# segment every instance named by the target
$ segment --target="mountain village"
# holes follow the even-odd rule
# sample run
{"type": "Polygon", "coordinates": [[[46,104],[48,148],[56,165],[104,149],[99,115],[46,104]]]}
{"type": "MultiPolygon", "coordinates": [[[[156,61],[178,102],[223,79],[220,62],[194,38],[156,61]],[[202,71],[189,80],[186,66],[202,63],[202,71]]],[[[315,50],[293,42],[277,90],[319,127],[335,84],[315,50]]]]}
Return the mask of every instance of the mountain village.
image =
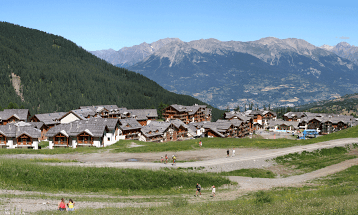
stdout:
{"type": "Polygon", "coordinates": [[[148,142],[157,142],[178,141],[195,138],[206,137],[235,138],[243,138],[260,129],[264,129],[273,132],[288,132],[298,136],[303,129],[314,129],[319,134],[323,135],[351,127],[356,125],[357,121],[353,116],[304,112],[288,112],[279,120],[275,112],[268,110],[248,110],[244,112],[231,111],[224,114],[224,119],[220,119],[215,122],[211,122],[211,109],[204,105],[198,105],[186,106],[174,104],[163,109],[163,115],[164,121],[158,119],[157,109],[129,109],[115,105],[82,106],[78,109],[67,112],[36,114],[32,118],[28,109],[6,109],[0,112],[0,147],[9,149],[18,148],[28,148],[39,149],[39,141],[49,141],[49,148],[62,147],[69,147],[74,148],[87,146],[100,147],[105,147],[113,144],[120,140],[136,140],[148,142]]]}

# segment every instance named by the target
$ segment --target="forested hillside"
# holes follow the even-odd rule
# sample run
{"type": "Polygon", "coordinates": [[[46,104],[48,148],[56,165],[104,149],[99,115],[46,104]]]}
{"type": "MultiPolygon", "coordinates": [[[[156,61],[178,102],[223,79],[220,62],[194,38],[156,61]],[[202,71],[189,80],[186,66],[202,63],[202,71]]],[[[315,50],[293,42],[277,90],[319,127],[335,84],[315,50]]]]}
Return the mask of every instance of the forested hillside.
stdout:
{"type": "Polygon", "coordinates": [[[297,107],[301,111],[306,111],[322,113],[332,113],[357,116],[358,114],[358,93],[354,93],[356,94],[349,94],[333,100],[327,100],[311,103],[297,107]]]}
{"type": "MultiPolygon", "coordinates": [[[[191,105],[204,103],[189,96],[175,94],[164,89],[154,82],[140,74],[116,67],[96,57],[74,43],[62,37],[4,22],[0,22],[0,106],[5,107],[12,102],[29,109],[31,114],[58,111],[66,111],[77,108],[81,105],[116,104],[120,107],[135,108],[158,108],[161,103],[191,105]]],[[[216,119],[221,116],[222,111],[213,108],[213,118],[216,119]]]]}

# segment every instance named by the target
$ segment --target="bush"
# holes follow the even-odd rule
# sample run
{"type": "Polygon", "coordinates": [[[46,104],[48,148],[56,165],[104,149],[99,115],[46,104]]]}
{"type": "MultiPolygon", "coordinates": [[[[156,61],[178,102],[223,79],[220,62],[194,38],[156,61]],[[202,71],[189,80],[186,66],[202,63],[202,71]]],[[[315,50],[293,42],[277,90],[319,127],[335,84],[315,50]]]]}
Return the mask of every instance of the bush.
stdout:
{"type": "Polygon", "coordinates": [[[187,199],[180,197],[176,197],[178,198],[173,198],[172,202],[172,206],[177,207],[182,207],[188,205],[188,203],[187,199]]]}
{"type": "Polygon", "coordinates": [[[268,193],[263,191],[260,191],[256,193],[255,196],[255,203],[258,204],[271,203],[273,200],[272,196],[268,193]]]}

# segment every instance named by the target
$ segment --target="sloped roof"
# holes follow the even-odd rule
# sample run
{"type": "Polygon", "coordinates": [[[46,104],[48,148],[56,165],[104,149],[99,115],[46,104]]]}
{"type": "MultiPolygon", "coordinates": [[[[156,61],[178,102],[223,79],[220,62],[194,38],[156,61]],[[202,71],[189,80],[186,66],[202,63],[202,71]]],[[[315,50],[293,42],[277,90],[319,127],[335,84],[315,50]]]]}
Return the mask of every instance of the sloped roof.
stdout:
{"type": "Polygon", "coordinates": [[[0,125],[0,133],[7,137],[15,137],[16,135],[16,126],[13,124],[9,124],[5,125],[0,125]]]}
{"type": "Polygon", "coordinates": [[[59,133],[63,133],[64,135],[64,132],[70,136],[76,136],[83,132],[85,132],[89,134],[94,137],[103,137],[106,126],[104,125],[92,124],[85,121],[76,121],[71,123],[65,124],[61,124],[57,125],[50,129],[49,130],[46,134],[47,137],[52,137],[58,134],[59,133]]]}
{"type": "Polygon", "coordinates": [[[111,118],[91,118],[87,120],[84,120],[83,124],[84,123],[86,122],[90,124],[102,125],[107,126],[108,129],[113,130],[115,129],[117,124],[119,121],[119,119],[111,118]]]}
{"type": "Polygon", "coordinates": [[[18,126],[16,130],[16,138],[24,134],[25,134],[33,138],[37,138],[41,137],[41,130],[35,128],[30,126],[18,126]]]}
{"type": "Polygon", "coordinates": [[[36,114],[34,115],[37,119],[47,125],[51,125],[59,123],[59,122],[56,121],[61,118],[66,114],[69,112],[54,112],[56,113],[52,113],[36,114]]]}
{"type": "Polygon", "coordinates": [[[142,128],[142,126],[136,119],[132,118],[127,118],[125,119],[119,119],[121,126],[120,125],[121,130],[129,130],[138,129],[142,128]]]}
{"type": "Polygon", "coordinates": [[[27,118],[30,114],[28,109],[5,109],[2,111],[0,111],[0,119],[3,120],[7,120],[13,116],[14,116],[20,120],[25,121],[27,120],[27,118]]]}
{"type": "Polygon", "coordinates": [[[231,111],[229,112],[225,112],[225,119],[237,118],[242,120],[243,121],[248,121],[252,118],[250,117],[249,117],[242,112],[231,111]]]}
{"type": "MultiPolygon", "coordinates": [[[[189,115],[194,115],[199,109],[200,108],[207,109],[207,106],[205,105],[197,105],[197,104],[192,106],[188,106],[173,104],[174,105],[169,105],[179,112],[188,112],[189,115]]],[[[211,110],[211,108],[209,111],[209,108],[206,112],[206,114],[210,114],[211,110]]]]}
{"type": "Polygon", "coordinates": [[[131,117],[136,118],[138,120],[145,120],[149,118],[156,118],[158,117],[156,109],[128,109],[127,111],[130,113],[131,117]]]}
{"type": "Polygon", "coordinates": [[[154,121],[149,124],[141,128],[141,132],[144,136],[149,137],[161,135],[163,135],[166,130],[167,130],[170,125],[170,123],[164,122],[160,122],[154,121]]]}

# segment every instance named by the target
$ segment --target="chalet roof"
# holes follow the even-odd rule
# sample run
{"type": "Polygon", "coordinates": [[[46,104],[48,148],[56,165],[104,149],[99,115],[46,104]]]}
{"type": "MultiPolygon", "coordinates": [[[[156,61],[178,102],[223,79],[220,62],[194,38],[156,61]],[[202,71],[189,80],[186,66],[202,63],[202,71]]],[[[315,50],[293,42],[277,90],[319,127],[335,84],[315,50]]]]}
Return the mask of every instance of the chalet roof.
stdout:
{"type": "Polygon", "coordinates": [[[288,126],[292,126],[296,129],[300,128],[299,127],[299,123],[301,122],[295,121],[286,121],[279,119],[275,120],[268,120],[268,122],[267,122],[269,126],[284,125],[288,126]]]}
{"type": "Polygon", "coordinates": [[[94,117],[96,115],[96,111],[92,110],[94,109],[88,108],[84,108],[86,109],[81,109],[71,110],[70,112],[74,113],[76,115],[82,119],[80,120],[83,120],[89,117],[94,117]]]}
{"type": "Polygon", "coordinates": [[[263,116],[267,114],[267,113],[271,113],[272,115],[277,116],[277,114],[275,112],[271,111],[263,110],[265,111],[257,110],[248,110],[244,112],[245,115],[250,116],[261,115],[263,116]]]}
{"type": "Polygon", "coordinates": [[[173,104],[174,105],[169,105],[179,112],[188,112],[189,115],[194,115],[199,109],[200,108],[207,109],[206,111],[205,109],[205,114],[209,114],[211,113],[211,109],[207,108],[207,106],[205,105],[200,105],[196,104],[192,106],[188,106],[173,104]]]}
{"type": "Polygon", "coordinates": [[[305,112],[288,112],[283,115],[289,118],[291,118],[295,116],[299,118],[306,116],[307,116],[305,112]]]}
{"type": "Polygon", "coordinates": [[[0,125],[0,134],[1,134],[7,137],[15,137],[16,135],[16,126],[13,124],[8,124],[6,125],[0,125]]]}
{"type": "Polygon", "coordinates": [[[120,108],[116,105],[94,105],[92,106],[80,106],[80,109],[91,109],[96,112],[100,112],[105,109],[109,111],[109,114],[117,113],[118,114],[123,114],[128,112],[127,108],[124,107],[120,108]]]}
{"type": "Polygon", "coordinates": [[[17,126],[16,131],[16,138],[24,134],[28,135],[28,136],[33,138],[37,138],[41,137],[41,130],[38,129],[30,126],[17,126]]]}
{"type": "Polygon", "coordinates": [[[102,125],[107,126],[107,128],[111,130],[115,130],[116,127],[119,121],[119,119],[111,118],[90,118],[90,119],[83,121],[83,123],[94,124],[98,125],[102,125]]]}
{"type": "Polygon", "coordinates": [[[224,138],[226,137],[215,128],[209,128],[209,129],[219,136],[223,138],[224,138]]]}
{"type": "Polygon", "coordinates": [[[249,117],[242,112],[230,111],[231,112],[226,112],[225,115],[225,119],[241,119],[243,121],[250,121],[251,117],[249,117]]]}
{"type": "Polygon", "coordinates": [[[22,121],[27,121],[27,118],[30,114],[28,109],[5,109],[2,111],[0,111],[0,119],[3,120],[7,120],[13,116],[22,121]]]}
{"type": "Polygon", "coordinates": [[[66,136],[76,136],[83,132],[85,132],[89,134],[94,137],[102,137],[104,133],[106,126],[104,125],[92,124],[85,121],[78,121],[74,122],[65,124],[60,124],[55,126],[50,129],[49,130],[46,134],[47,137],[52,137],[60,133],[64,134],[66,136]]]}
{"type": "Polygon", "coordinates": [[[22,121],[15,123],[15,126],[21,127],[24,126],[29,126],[34,128],[41,129],[41,127],[45,124],[42,122],[25,122],[22,121]]]}
{"type": "Polygon", "coordinates": [[[128,130],[139,129],[143,127],[141,125],[136,119],[132,118],[127,118],[125,119],[119,119],[121,126],[120,125],[121,130],[128,130]]]}
{"type": "Polygon", "coordinates": [[[138,120],[147,120],[149,118],[156,118],[158,117],[156,109],[128,109],[127,111],[129,112],[132,118],[136,118],[138,120]]]}
{"type": "Polygon", "coordinates": [[[166,130],[167,130],[170,125],[170,123],[165,122],[161,122],[153,121],[151,123],[141,128],[141,132],[144,136],[149,137],[161,135],[163,135],[166,130]]]}
{"type": "Polygon", "coordinates": [[[57,112],[53,113],[49,113],[39,114],[35,114],[34,117],[35,117],[40,121],[47,125],[51,125],[59,123],[58,120],[59,119],[63,117],[64,115],[68,113],[69,112],[57,112]]]}

